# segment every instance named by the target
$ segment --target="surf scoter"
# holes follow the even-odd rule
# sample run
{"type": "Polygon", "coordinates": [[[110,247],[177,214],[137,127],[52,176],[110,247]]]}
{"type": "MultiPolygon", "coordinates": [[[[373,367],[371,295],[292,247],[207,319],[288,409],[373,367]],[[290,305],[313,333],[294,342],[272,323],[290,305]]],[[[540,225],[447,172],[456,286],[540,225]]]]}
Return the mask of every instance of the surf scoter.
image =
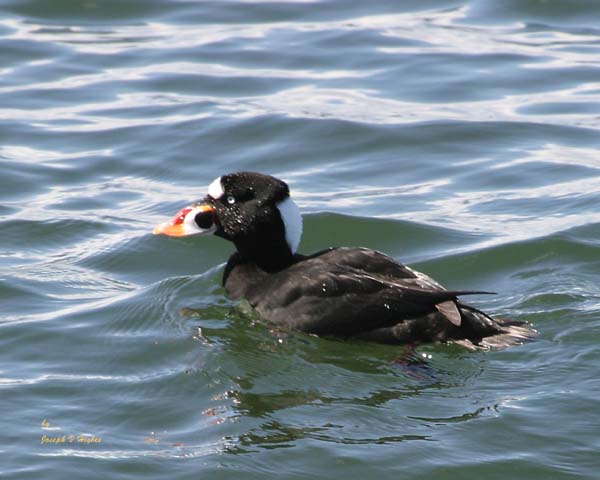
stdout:
{"type": "Polygon", "coordinates": [[[536,334],[526,323],[496,319],[458,300],[459,296],[483,292],[447,290],[433,279],[398,262],[383,253],[365,248],[332,247],[307,256],[296,253],[302,232],[302,218],[285,182],[271,176],[253,172],[239,172],[221,176],[212,182],[204,199],[179,211],[171,221],[155,226],[153,233],[177,237],[181,236],[214,234],[232,242],[237,250],[229,259],[224,271],[223,284],[228,295],[234,299],[246,299],[262,318],[276,325],[314,334],[378,341],[387,343],[454,342],[471,349],[501,348],[524,342],[536,334]]]}

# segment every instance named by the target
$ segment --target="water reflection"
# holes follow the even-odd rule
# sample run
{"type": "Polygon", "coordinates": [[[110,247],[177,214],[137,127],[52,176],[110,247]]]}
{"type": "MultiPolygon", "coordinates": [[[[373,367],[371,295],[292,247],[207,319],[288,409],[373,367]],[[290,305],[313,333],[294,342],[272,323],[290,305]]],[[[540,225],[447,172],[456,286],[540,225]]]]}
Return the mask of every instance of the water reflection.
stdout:
{"type": "MultiPolygon", "coordinates": [[[[473,408],[473,399],[465,398],[465,389],[473,378],[481,374],[481,366],[465,358],[463,350],[441,346],[427,346],[423,351],[400,347],[319,338],[295,332],[282,332],[262,323],[245,309],[232,308],[226,315],[227,324],[220,328],[210,321],[208,328],[200,325],[202,345],[216,346],[219,383],[230,386],[220,401],[230,404],[225,410],[213,409],[208,413],[237,423],[244,432],[232,439],[231,453],[244,453],[257,448],[286,448],[308,439],[345,444],[380,444],[419,440],[435,440],[435,425],[476,419],[494,412],[493,404],[473,408]],[[440,413],[444,411],[450,415],[428,418],[417,415],[425,398],[430,405],[439,403],[440,413]],[[389,416],[388,421],[381,422],[382,410],[389,416]]],[[[204,309],[185,308],[181,313],[192,319],[207,318],[204,309]]]]}

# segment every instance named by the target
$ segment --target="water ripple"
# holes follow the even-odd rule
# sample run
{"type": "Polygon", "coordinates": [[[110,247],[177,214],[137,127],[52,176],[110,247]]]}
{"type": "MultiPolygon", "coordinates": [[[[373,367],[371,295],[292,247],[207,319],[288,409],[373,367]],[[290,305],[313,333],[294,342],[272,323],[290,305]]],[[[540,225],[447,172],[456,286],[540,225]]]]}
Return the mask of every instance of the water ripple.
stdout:
{"type": "Polygon", "coordinates": [[[431,478],[494,476],[509,469],[521,478],[596,478],[598,435],[590,419],[596,409],[599,329],[599,189],[600,33],[595,2],[446,1],[410,2],[277,1],[195,2],[170,0],[81,2],[5,0],[0,7],[0,168],[0,298],[1,412],[8,420],[2,450],[6,476],[85,476],[83,459],[97,458],[99,475],[144,474],[151,469],[161,477],[186,478],[191,473],[216,478],[230,468],[244,478],[266,478],[282,473],[320,477],[336,475],[431,478]],[[152,226],[203,195],[214,177],[235,170],[260,170],[286,179],[306,217],[301,251],[308,253],[332,245],[362,245],[381,250],[428,273],[450,287],[494,290],[499,295],[472,300],[491,314],[532,322],[540,334],[538,341],[501,352],[474,355],[455,347],[430,345],[407,351],[387,346],[328,340],[274,329],[225,296],[219,280],[232,247],[218,238],[169,239],[152,236],[152,226]],[[102,445],[40,445],[46,422],[61,432],[102,436],[102,445]],[[549,429],[548,418],[555,418],[561,429],[549,429]]]}

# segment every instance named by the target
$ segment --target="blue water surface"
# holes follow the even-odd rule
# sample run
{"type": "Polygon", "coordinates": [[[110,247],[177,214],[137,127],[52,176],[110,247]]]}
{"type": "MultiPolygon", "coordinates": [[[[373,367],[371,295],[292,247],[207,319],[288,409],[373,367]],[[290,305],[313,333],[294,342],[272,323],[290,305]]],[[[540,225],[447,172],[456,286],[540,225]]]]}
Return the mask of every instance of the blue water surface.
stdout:
{"type": "Polygon", "coordinates": [[[245,478],[576,479],[599,478],[600,428],[597,418],[600,389],[600,5],[595,0],[450,0],[355,2],[346,1],[4,0],[0,2],[0,285],[0,477],[13,479],[116,478],[245,478]],[[285,178],[305,216],[301,251],[307,253],[333,245],[365,246],[383,251],[435,277],[449,288],[495,290],[496,296],[473,298],[474,304],[494,315],[530,322],[540,333],[538,341],[497,352],[471,352],[449,345],[421,345],[415,349],[326,339],[272,329],[245,306],[227,299],[219,282],[232,246],[217,238],[154,238],[151,228],[202,195],[215,176],[238,170],[256,170],[285,178]]]}

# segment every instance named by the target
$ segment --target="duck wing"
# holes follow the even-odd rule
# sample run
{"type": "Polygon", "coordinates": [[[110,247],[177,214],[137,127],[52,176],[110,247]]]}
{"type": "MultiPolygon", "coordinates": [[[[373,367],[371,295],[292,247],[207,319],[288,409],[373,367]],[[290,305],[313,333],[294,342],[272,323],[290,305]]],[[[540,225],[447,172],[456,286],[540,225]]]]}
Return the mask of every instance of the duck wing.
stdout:
{"type": "Polygon", "coordinates": [[[282,272],[263,279],[262,287],[272,293],[267,297],[247,291],[245,296],[263,317],[273,322],[311,333],[351,336],[375,329],[392,326],[404,321],[438,312],[441,320],[459,326],[461,322],[461,315],[456,302],[458,296],[485,292],[446,290],[436,282],[381,253],[366,249],[340,248],[307,257],[282,272]]]}

